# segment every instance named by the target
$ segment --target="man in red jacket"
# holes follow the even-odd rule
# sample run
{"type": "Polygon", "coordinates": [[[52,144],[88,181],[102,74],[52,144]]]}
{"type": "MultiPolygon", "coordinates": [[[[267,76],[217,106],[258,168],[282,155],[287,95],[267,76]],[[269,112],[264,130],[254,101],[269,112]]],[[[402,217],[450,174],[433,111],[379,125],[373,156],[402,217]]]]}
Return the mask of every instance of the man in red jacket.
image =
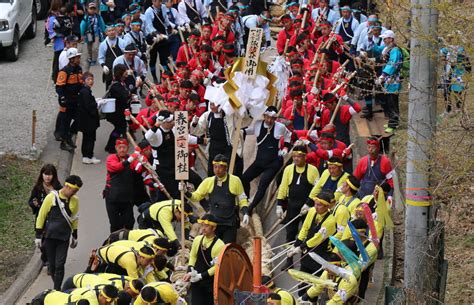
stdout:
{"type": "MultiPolygon", "coordinates": [[[[334,123],[336,130],[336,139],[342,142],[348,146],[351,144],[350,135],[350,120],[353,115],[361,111],[360,105],[356,102],[354,102],[347,94],[341,97],[343,101],[345,101],[350,105],[340,105],[335,116],[334,123]]],[[[336,106],[338,102],[337,96],[329,92],[323,95],[323,102],[325,106],[321,114],[321,126],[323,127],[330,123],[331,118],[336,110],[336,106]]]]}
{"type": "Polygon", "coordinates": [[[106,208],[110,224],[110,232],[125,228],[130,230],[133,229],[134,222],[133,207],[134,193],[137,186],[134,182],[134,174],[140,174],[143,178],[143,182],[153,190],[163,186],[154,183],[147,171],[143,166],[151,154],[151,147],[147,141],[143,141],[132,155],[128,155],[129,145],[126,139],[120,138],[116,140],[115,147],[117,153],[111,154],[107,157],[106,164],[107,173],[106,180],[106,185],[103,193],[106,203],[106,208]]]}
{"type": "Polygon", "coordinates": [[[376,137],[370,137],[367,141],[367,145],[368,155],[361,158],[353,174],[356,178],[360,180],[360,187],[358,193],[359,198],[363,198],[364,196],[372,194],[376,185],[380,185],[385,181],[391,186],[391,190],[388,195],[387,201],[391,204],[392,200],[393,187],[394,187],[392,176],[392,165],[390,159],[385,155],[380,153],[380,140],[376,137]]]}
{"type": "Polygon", "coordinates": [[[288,39],[288,47],[289,45],[289,41],[295,32],[294,29],[292,20],[290,16],[286,14],[281,17],[281,22],[283,26],[283,28],[279,33],[277,37],[276,47],[278,52],[278,54],[283,55],[284,50],[285,48],[286,42],[288,39]]]}

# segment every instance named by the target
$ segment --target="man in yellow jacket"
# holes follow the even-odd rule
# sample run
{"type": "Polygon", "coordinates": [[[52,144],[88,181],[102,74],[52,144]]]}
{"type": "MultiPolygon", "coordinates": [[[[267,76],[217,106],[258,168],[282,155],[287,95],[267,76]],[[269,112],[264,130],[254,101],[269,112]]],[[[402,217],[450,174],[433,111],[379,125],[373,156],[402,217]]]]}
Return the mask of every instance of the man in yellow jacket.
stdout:
{"type": "MultiPolygon", "coordinates": [[[[314,200],[314,207],[310,208],[303,223],[302,227],[294,244],[287,253],[287,257],[290,258],[297,254],[302,254],[301,265],[300,270],[309,273],[313,273],[320,269],[321,266],[308,255],[305,255],[309,252],[314,252],[324,257],[330,253],[329,240],[329,236],[335,235],[336,229],[336,221],[330,210],[331,203],[334,199],[332,192],[328,191],[323,191],[316,196],[314,200]]],[[[286,264],[288,268],[292,266],[292,264],[286,264]]],[[[320,274],[321,272],[315,274],[320,274]]]]}
{"type": "Polygon", "coordinates": [[[292,220],[300,215],[300,211],[307,199],[312,189],[319,177],[319,173],[316,167],[306,162],[306,155],[307,149],[303,146],[295,146],[292,153],[293,164],[288,165],[284,170],[282,179],[278,191],[276,212],[278,217],[282,218],[286,209],[284,223],[292,221],[286,228],[286,242],[294,241],[298,232],[298,228],[301,221],[301,217],[297,220],[292,220]]]}
{"type": "Polygon", "coordinates": [[[77,232],[79,204],[78,198],[76,194],[83,185],[81,178],[72,174],[65,181],[65,185],[58,192],[52,191],[46,196],[40,209],[36,221],[36,235],[35,244],[39,249],[42,244],[42,238],[44,235],[44,247],[49,264],[49,268],[54,284],[54,290],[60,290],[65,272],[65,265],[69,246],[74,249],[77,245],[77,232]]]}
{"type": "Polygon", "coordinates": [[[45,290],[36,296],[32,299],[31,303],[27,303],[27,305],[56,305],[60,304],[83,305],[90,305],[90,302],[85,298],[77,299],[73,302],[70,298],[70,294],[54,290],[45,290]]]}
{"type": "MultiPolygon", "coordinates": [[[[206,178],[193,193],[187,191],[186,195],[192,202],[197,202],[208,196],[209,208],[209,212],[220,220],[215,234],[225,243],[235,242],[239,225],[239,209],[244,216],[242,221],[243,225],[248,225],[250,218],[248,214],[248,200],[241,181],[238,177],[228,173],[228,160],[223,154],[218,154],[213,161],[213,169],[215,176],[206,178]]],[[[185,185],[180,182],[179,187],[180,191],[185,189],[185,185]]]]}
{"type": "Polygon", "coordinates": [[[140,294],[134,302],[133,305],[159,305],[163,304],[178,305],[187,305],[186,301],[182,298],[179,295],[170,283],[162,282],[154,282],[146,285],[144,287],[141,291],[140,294]]]}
{"type": "Polygon", "coordinates": [[[213,304],[213,287],[215,268],[215,263],[224,246],[223,241],[217,237],[215,232],[218,225],[218,220],[213,214],[206,214],[198,220],[201,226],[202,235],[195,236],[192,246],[188,266],[188,273],[184,276],[183,281],[191,281],[191,299],[193,305],[204,305],[213,304]]]}
{"type": "Polygon", "coordinates": [[[138,252],[133,250],[128,247],[115,245],[109,245],[98,249],[98,255],[102,264],[99,270],[111,273],[115,273],[121,275],[126,275],[133,279],[140,278],[143,274],[145,268],[150,265],[155,255],[154,251],[152,248],[145,246],[141,248],[138,252]]]}
{"type": "Polygon", "coordinates": [[[292,294],[285,290],[277,287],[276,286],[272,279],[268,276],[263,276],[261,282],[264,285],[268,288],[269,292],[269,297],[267,300],[267,304],[270,304],[272,302],[279,305],[299,305],[299,303],[292,294]]]}

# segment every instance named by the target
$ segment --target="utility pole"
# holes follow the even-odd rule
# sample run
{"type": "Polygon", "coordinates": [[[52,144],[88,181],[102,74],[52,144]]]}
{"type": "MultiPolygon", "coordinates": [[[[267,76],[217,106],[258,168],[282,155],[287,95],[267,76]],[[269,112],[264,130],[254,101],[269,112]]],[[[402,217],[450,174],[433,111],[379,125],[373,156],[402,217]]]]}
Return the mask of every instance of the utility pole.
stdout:
{"type": "Polygon", "coordinates": [[[437,40],[438,11],[433,7],[432,0],[411,0],[410,80],[408,118],[408,131],[406,179],[405,242],[404,281],[408,300],[413,298],[417,301],[429,301],[435,295],[434,291],[436,286],[437,275],[436,264],[431,250],[430,239],[430,224],[432,220],[432,200],[430,190],[430,165],[434,150],[433,140],[436,129],[436,70],[438,49],[437,40]]]}

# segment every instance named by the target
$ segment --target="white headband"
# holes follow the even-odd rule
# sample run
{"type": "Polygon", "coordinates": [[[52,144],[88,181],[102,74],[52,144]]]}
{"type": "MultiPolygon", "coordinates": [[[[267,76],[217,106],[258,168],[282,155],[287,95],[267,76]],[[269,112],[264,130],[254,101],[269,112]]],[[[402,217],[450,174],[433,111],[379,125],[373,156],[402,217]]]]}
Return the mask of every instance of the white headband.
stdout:
{"type": "Polygon", "coordinates": [[[273,111],[268,111],[268,110],[263,113],[263,114],[271,117],[277,117],[277,112],[273,111]]]}
{"type": "Polygon", "coordinates": [[[157,116],[157,120],[161,122],[170,122],[174,120],[174,117],[175,116],[171,115],[167,118],[166,118],[163,116],[157,116]]]}

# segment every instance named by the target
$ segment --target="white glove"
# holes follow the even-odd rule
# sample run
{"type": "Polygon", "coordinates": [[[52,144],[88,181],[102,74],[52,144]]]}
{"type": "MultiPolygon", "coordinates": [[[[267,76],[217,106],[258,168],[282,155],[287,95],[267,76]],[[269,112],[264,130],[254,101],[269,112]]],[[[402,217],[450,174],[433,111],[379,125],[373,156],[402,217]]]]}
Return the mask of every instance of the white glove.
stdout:
{"type": "Polygon", "coordinates": [[[246,226],[249,224],[250,220],[250,216],[247,214],[245,214],[243,218],[242,223],[245,227],[246,226]]]}
{"type": "Polygon", "coordinates": [[[293,256],[302,252],[300,247],[295,247],[293,245],[287,253],[287,257],[293,257],[293,256]]]}
{"type": "Polygon", "coordinates": [[[42,242],[41,238],[36,238],[35,241],[35,246],[38,248],[40,248],[42,244],[42,242]]]}
{"type": "Polygon", "coordinates": [[[342,98],[345,102],[346,101],[350,98],[349,97],[346,93],[346,95],[342,96],[342,98]]]}
{"type": "MultiPolygon", "coordinates": [[[[187,270],[187,266],[176,266],[175,269],[175,271],[185,271],[187,270]]],[[[177,280],[176,284],[178,282],[177,280]]]]}
{"type": "Polygon", "coordinates": [[[77,239],[73,238],[72,237],[70,244],[70,248],[74,249],[75,248],[77,247],[78,243],[77,239]]]}
{"type": "Polygon", "coordinates": [[[185,31],[187,29],[183,26],[178,26],[178,30],[183,31],[185,31]]]}
{"type": "Polygon", "coordinates": [[[188,32],[191,32],[191,28],[189,24],[185,24],[185,26],[188,32]]]}
{"type": "Polygon", "coordinates": [[[208,78],[204,78],[203,82],[204,86],[205,86],[209,85],[210,81],[208,78]]]}
{"type": "Polygon", "coordinates": [[[131,163],[135,160],[135,157],[131,155],[130,155],[127,160],[130,164],[131,163]]]}
{"type": "Polygon", "coordinates": [[[107,75],[111,72],[110,71],[109,69],[105,64],[102,68],[104,74],[107,75]]]}
{"type": "Polygon", "coordinates": [[[309,145],[310,143],[311,142],[307,139],[303,139],[302,141],[304,145],[309,145]]]}
{"type": "Polygon", "coordinates": [[[284,215],[283,216],[284,212],[281,206],[277,205],[276,210],[276,214],[279,219],[282,219],[284,215]]]}
{"type": "Polygon", "coordinates": [[[186,305],[187,303],[182,297],[178,297],[176,304],[177,305],[186,305]]]}
{"type": "Polygon", "coordinates": [[[167,40],[169,37],[167,35],[161,34],[162,40],[167,40]]]}
{"type": "Polygon", "coordinates": [[[192,124],[193,126],[197,125],[198,121],[199,121],[199,117],[195,115],[194,115],[192,119],[192,124]]]}
{"type": "Polygon", "coordinates": [[[318,88],[314,86],[311,88],[311,93],[315,95],[317,95],[319,92],[318,88]]]}
{"type": "Polygon", "coordinates": [[[158,35],[153,38],[153,42],[156,43],[157,43],[162,40],[161,34],[158,35]]]}
{"type": "Polygon", "coordinates": [[[284,149],[279,150],[278,154],[280,157],[284,157],[288,152],[288,149],[286,148],[282,148],[284,149]]]}
{"type": "Polygon", "coordinates": [[[301,209],[300,214],[301,215],[306,215],[307,213],[311,207],[306,204],[305,203],[301,209]]]}
{"type": "Polygon", "coordinates": [[[171,34],[174,35],[178,34],[178,31],[176,29],[172,29],[171,34]]]}
{"type": "Polygon", "coordinates": [[[202,280],[202,275],[197,272],[193,267],[192,270],[190,273],[188,273],[190,276],[190,281],[193,283],[197,282],[201,280],[202,280]]]}
{"type": "MultiPolygon", "coordinates": [[[[312,130],[309,134],[308,137],[309,137],[314,141],[316,142],[319,138],[318,134],[316,130],[312,130]]],[[[320,116],[315,116],[315,121],[317,117],[318,119],[319,117],[320,116]]]]}
{"type": "Polygon", "coordinates": [[[375,80],[375,84],[377,85],[381,85],[383,81],[383,76],[381,76],[375,80]]]}
{"type": "Polygon", "coordinates": [[[392,196],[388,196],[387,198],[387,202],[390,208],[392,205],[393,201],[393,197],[392,196]]]}
{"type": "Polygon", "coordinates": [[[185,183],[180,181],[178,185],[178,189],[181,193],[181,191],[186,191],[187,187],[186,189],[186,185],[185,183]]]}

